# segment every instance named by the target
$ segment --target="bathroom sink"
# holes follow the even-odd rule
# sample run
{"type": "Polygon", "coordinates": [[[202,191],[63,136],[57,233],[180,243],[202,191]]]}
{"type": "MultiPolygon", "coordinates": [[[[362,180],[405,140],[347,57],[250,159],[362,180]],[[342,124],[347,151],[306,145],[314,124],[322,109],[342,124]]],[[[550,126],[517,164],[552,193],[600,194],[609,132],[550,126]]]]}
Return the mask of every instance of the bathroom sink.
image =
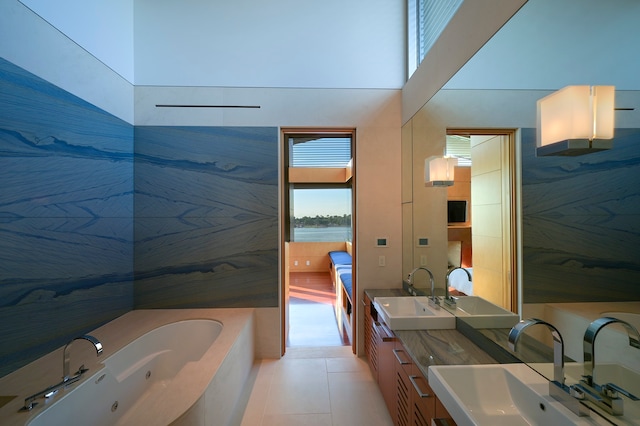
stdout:
{"type": "Polygon", "coordinates": [[[461,318],[468,324],[475,328],[512,328],[519,320],[519,316],[478,296],[459,296],[454,298],[456,301],[456,308],[454,308],[444,305],[448,309],[456,316],[461,318]]]}
{"type": "Polygon", "coordinates": [[[582,425],[599,424],[591,417],[578,417],[548,394],[549,381],[524,364],[493,364],[491,365],[468,365],[430,366],[428,370],[428,378],[430,386],[459,426],[482,425],[500,426],[539,425],[582,425]]]}
{"type": "Polygon", "coordinates": [[[391,330],[409,330],[432,329],[455,329],[455,317],[445,309],[435,309],[429,305],[429,298],[422,296],[415,296],[411,297],[375,297],[373,303],[382,319],[391,330]]]}

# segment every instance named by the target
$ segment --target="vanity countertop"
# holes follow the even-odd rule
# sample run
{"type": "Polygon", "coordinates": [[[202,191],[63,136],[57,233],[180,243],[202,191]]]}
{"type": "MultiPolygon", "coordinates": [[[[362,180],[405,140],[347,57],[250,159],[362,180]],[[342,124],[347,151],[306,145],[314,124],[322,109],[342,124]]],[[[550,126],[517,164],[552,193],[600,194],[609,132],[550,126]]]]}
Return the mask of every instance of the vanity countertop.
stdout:
{"type": "MultiPolygon", "coordinates": [[[[461,333],[455,329],[448,330],[395,330],[394,333],[404,346],[426,377],[429,365],[489,364],[494,364],[499,362],[461,333]]],[[[364,291],[372,301],[376,297],[388,297],[411,296],[404,289],[374,289],[364,291]]]]}

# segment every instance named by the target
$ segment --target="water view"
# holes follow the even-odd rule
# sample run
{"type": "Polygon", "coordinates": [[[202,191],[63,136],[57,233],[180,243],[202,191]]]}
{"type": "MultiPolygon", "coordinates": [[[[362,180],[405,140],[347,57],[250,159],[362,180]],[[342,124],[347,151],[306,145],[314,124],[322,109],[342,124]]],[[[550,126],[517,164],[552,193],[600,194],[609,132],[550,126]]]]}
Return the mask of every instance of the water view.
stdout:
{"type": "Polygon", "coordinates": [[[352,232],[350,227],[323,227],[309,228],[301,227],[299,228],[294,228],[293,241],[300,242],[315,242],[344,241],[351,241],[352,232]]]}

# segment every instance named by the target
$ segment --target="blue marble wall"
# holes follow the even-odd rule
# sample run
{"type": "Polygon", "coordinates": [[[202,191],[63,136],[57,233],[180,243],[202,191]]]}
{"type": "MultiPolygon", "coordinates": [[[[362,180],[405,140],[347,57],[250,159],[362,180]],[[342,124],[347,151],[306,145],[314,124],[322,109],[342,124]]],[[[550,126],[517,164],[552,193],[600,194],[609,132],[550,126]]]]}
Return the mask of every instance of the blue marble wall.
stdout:
{"type": "Polygon", "coordinates": [[[640,300],[640,129],[616,129],[613,150],[576,157],[535,157],[535,129],[522,129],[522,140],[523,262],[523,303],[640,300]]]}
{"type": "Polygon", "coordinates": [[[221,307],[278,307],[278,128],[190,127],[135,127],[0,58],[0,343],[0,377],[66,343],[69,339],[94,328],[134,308],[221,307]]]}
{"type": "Polygon", "coordinates": [[[135,308],[231,307],[277,307],[278,301],[278,128],[149,127],[136,126],[135,134],[135,308]]]}
{"type": "Polygon", "coordinates": [[[133,297],[133,126],[111,115],[0,58],[0,343],[0,376],[64,344],[70,338],[94,328],[132,309],[133,297]]]}

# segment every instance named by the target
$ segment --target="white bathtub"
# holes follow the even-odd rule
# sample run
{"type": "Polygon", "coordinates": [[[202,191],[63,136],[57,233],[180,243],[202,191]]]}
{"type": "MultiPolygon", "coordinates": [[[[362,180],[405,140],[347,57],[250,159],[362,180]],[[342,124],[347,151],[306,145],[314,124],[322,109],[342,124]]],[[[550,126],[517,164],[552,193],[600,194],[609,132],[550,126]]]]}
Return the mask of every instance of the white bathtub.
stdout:
{"type": "Polygon", "coordinates": [[[108,426],[127,421],[128,413],[143,409],[146,399],[164,399],[169,403],[172,393],[171,382],[188,363],[199,361],[208,348],[212,345],[222,329],[221,322],[209,320],[186,320],[162,326],[145,334],[104,360],[105,367],[77,386],[69,390],[49,407],[29,422],[29,426],[51,426],[69,424],[69,412],[85,412],[91,416],[91,425],[96,426],[108,426]]]}
{"type": "MultiPolygon", "coordinates": [[[[253,309],[210,309],[212,310],[156,311],[133,311],[90,333],[104,344],[104,356],[97,358],[89,342],[76,341],[71,349],[72,371],[82,362],[90,362],[89,370],[80,381],[47,400],[41,398],[30,413],[9,412],[11,424],[28,424],[29,426],[83,424],[99,426],[116,425],[230,425],[239,414],[235,411],[253,363],[253,309]]],[[[29,365],[26,371],[52,369],[61,373],[61,356],[56,360],[50,360],[47,368],[37,362],[29,365]]],[[[56,382],[49,378],[46,384],[31,385],[26,396],[56,382]]],[[[24,399],[21,394],[17,402],[22,403],[24,399]]]]}

